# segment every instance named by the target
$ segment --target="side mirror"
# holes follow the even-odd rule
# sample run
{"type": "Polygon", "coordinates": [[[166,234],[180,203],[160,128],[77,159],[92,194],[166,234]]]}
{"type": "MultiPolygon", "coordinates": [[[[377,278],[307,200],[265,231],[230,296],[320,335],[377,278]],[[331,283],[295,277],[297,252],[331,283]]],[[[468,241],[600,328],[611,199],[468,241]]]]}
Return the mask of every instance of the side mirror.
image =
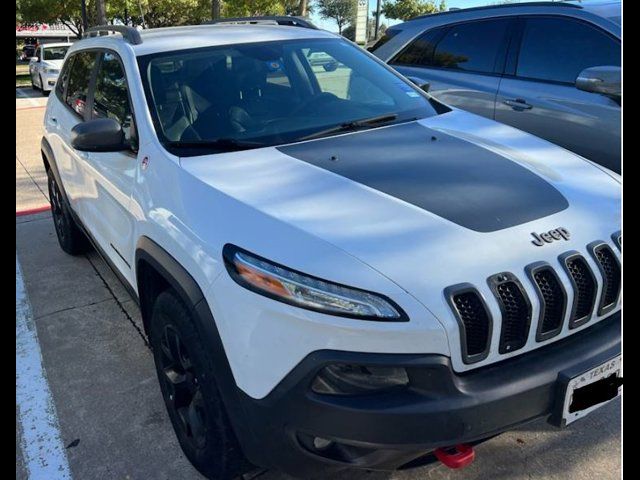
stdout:
{"type": "Polygon", "coordinates": [[[621,68],[614,66],[598,66],[584,69],[578,76],[575,83],[576,88],[585,91],[619,98],[621,95],[621,68]]]}
{"type": "Polygon", "coordinates": [[[417,77],[416,77],[411,76],[407,77],[410,81],[421,89],[426,92],[428,92],[430,88],[430,82],[427,81],[417,77]]]}
{"type": "Polygon", "coordinates": [[[71,129],[71,144],[73,148],[80,151],[95,152],[110,152],[121,151],[129,148],[125,141],[124,134],[120,123],[113,119],[109,118],[100,118],[91,120],[78,124],[71,129]]]}

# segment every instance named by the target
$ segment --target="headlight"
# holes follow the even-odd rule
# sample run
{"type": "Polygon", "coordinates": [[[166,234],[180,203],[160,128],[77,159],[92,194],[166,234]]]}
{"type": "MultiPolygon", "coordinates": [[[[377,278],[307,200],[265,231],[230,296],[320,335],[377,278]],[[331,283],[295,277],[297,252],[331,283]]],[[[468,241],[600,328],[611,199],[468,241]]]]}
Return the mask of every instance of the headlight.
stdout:
{"type": "Polygon", "coordinates": [[[60,70],[59,69],[46,67],[46,68],[43,69],[44,73],[51,74],[59,74],[60,70]]]}
{"type": "Polygon", "coordinates": [[[226,244],[223,251],[226,268],[233,279],[243,287],[276,300],[303,308],[328,314],[366,320],[389,321],[409,321],[405,313],[391,300],[381,295],[330,282],[295,271],[262,258],[231,245],[226,244]]]}

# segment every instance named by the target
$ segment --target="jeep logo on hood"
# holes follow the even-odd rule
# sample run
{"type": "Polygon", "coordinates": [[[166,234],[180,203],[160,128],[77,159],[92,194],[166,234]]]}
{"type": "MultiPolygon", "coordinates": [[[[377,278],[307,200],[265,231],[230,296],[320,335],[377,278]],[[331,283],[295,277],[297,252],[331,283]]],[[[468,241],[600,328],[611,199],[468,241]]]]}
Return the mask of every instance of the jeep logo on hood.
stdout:
{"type": "Polygon", "coordinates": [[[570,233],[567,229],[562,227],[558,227],[549,231],[538,234],[532,231],[531,235],[535,238],[530,242],[537,246],[542,246],[546,243],[551,243],[556,240],[560,240],[563,239],[567,241],[570,239],[570,233]]]}

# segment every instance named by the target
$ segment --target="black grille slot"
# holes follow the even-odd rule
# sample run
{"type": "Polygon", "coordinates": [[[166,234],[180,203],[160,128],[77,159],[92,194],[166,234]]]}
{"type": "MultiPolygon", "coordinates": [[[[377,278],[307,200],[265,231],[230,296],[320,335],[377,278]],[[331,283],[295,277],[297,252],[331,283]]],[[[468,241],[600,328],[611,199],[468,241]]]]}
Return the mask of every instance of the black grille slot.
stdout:
{"type": "Polygon", "coordinates": [[[463,284],[462,286],[450,287],[445,292],[453,308],[461,328],[461,336],[463,355],[463,359],[465,363],[471,363],[479,361],[485,358],[488,353],[491,335],[491,327],[492,323],[485,304],[480,295],[473,287],[463,284]]]}
{"type": "Polygon", "coordinates": [[[617,303],[621,286],[621,269],[617,259],[611,248],[604,243],[594,247],[592,252],[597,262],[604,281],[603,286],[601,299],[598,314],[602,315],[614,308],[617,303]]]}
{"type": "Polygon", "coordinates": [[[499,303],[502,315],[502,323],[499,348],[499,353],[508,353],[522,348],[526,343],[529,331],[531,320],[531,305],[520,284],[513,275],[507,273],[503,273],[490,277],[489,283],[499,303]]]}
{"type": "Polygon", "coordinates": [[[569,328],[574,328],[585,323],[590,319],[594,306],[597,289],[595,278],[585,259],[577,253],[565,257],[564,264],[567,272],[572,282],[574,293],[574,298],[571,318],[569,328]]]}
{"type": "Polygon", "coordinates": [[[549,265],[543,264],[538,266],[530,266],[527,269],[537,289],[540,302],[540,318],[538,324],[536,340],[541,341],[546,340],[560,333],[563,323],[567,301],[566,294],[558,277],[554,270],[549,265]]]}

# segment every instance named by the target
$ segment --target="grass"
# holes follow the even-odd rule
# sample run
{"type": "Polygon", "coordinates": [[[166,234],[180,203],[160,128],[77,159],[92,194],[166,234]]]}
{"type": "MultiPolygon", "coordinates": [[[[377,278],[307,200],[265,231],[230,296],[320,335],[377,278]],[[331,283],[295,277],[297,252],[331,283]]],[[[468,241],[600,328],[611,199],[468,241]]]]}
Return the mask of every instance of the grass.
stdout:
{"type": "Polygon", "coordinates": [[[16,87],[29,86],[31,85],[31,81],[30,77],[27,73],[26,75],[16,75],[16,87]]]}
{"type": "Polygon", "coordinates": [[[16,60],[16,87],[28,86],[32,84],[29,75],[28,62],[23,62],[16,60]]]}

